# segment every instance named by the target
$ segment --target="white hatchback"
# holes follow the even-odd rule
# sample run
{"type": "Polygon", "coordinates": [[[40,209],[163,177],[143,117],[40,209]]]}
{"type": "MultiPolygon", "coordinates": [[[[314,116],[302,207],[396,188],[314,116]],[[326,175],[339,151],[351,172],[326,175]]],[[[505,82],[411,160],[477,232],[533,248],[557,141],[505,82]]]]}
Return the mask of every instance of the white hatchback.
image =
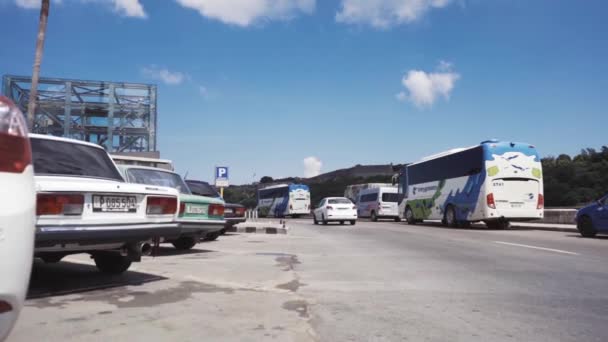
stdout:
{"type": "Polygon", "coordinates": [[[344,197],[329,197],[322,199],[313,212],[313,220],[314,224],[319,224],[319,222],[325,225],[329,222],[339,222],[341,225],[348,221],[352,225],[356,225],[357,215],[357,208],[350,200],[344,197]]]}
{"type": "Polygon", "coordinates": [[[0,341],[4,340],[8,335],[21,311],[28,286],[32,264],[35,228],[35,200],[34,175],[31,159],[31,150],[23,115],[15,105],[7,98],[0,96],[0,187],[1,191],[0,200],[0,341]]]}

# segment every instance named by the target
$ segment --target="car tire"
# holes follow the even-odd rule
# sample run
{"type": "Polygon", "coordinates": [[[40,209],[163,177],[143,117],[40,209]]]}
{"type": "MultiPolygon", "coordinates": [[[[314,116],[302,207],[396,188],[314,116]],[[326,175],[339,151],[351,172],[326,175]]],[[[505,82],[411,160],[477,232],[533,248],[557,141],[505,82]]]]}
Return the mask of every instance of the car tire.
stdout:
{"type": "Polygon", "coordinates": [[[128,270],[132,262],[130,258],[126,256],[123,256],[117,253],[101,253],[93,256],[94,261],[98,269],[102,272],[108,274],[121,274],[128,270]]]}
{"type": "Polygon", "coordinates": [[[322,223],[323,225],[327,225],[328,223],[327,219],[326,221],[324,215],[323,214],[321,218],[322,218],[322,223]]]}
{"type": "Polygon", "coordinates": [[[597,232],[593,226],[593,224],[592,220],[589,216],[585,215],[584,214],[577,222],[577,228],[582,237],[591,238],[596,236],[597,232]]]}
{"type": "Polygon", "coordinates": [[[375,211],[372,211],[371,214],[371,221],[376,222],[378,221],[378,218],[375,211]]]}
{"type": "Polygon", "coordinates": [[[41,256],[40,259],[41,259],[46,263],[57,263],[61,261],[65,256],[66,255],[60,254],[46,254],[48,255],[41,256]]]}
{"type": "Polygon", "coordinates": [[[215,232],[206,234],[203,239],[203,241],[210,242],[208,241],[213,241],[217,240],[217,238],[221,235],[221,231],[219,232],[215,232]]]}
{"type": "Polygon", "coordinates": [[[418,222],[417,221],[414,216],[413,211],[411,208],[410,206],[406,207],[404,215],[406,222],[410,225],[414,225],[418,222]]]}
{"type": "Polygon", "coordinates": [[[318,225],[319,223],[319,222],[316,218],[316,216],[313,212],[313,223],[314,225],[318,225]]]}
{"type": "Polygon", "coordinates": [[[193,237],[181,237],[176,240],[172,241],[173,246],[177,249],[180,250],[188,250],[192,248],[196,245],[197,241],[197,238],[193,237]]]}
{"type": "Polygon", "coordinates": [[[351,220],[350,223],[350,225],[354,225],[353,226],[356,224],[356,220],[351,220]]]}
{"type": "Polygon", "coordinates": [[[395,217],[394,220],[396,222],[401,222],[401,218],[399,217],[395,217]]]}
{"type": "Polygon", "coordinates": [[[456,218],[456,212],[453,205],[448,205],[444,214],[444,217],[445,225],[449,227],[456,228],[458,227],[458,222],[456,218]]]}

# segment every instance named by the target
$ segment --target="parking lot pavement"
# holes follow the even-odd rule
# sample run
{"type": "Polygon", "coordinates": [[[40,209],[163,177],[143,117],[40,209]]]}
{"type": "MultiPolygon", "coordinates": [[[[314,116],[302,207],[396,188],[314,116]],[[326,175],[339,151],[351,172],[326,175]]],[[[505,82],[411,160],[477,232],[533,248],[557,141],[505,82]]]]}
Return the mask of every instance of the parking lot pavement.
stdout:
{"type": "Polygon", "coordinates": [[[136,340],[223,341],[388,341],[403,340],[460,341],[603,341],[608,334],[608,296],[602,290],[608,282],[606,239],[582,239],[571,233],[523,229],[502,231],[482,229],[448,229],[433,225],[410,226],[404,223],[358,221],[356,226],[314,226],[310,220],[290,220],[288,235],[231,234],[211,243],[199,244],[193,251],[179,252],[166,246],[156,258],[147,258],[122,277],[109,278],[98,274],[86,256],[72,256],[64,263],[49,265],[37,263],[30,293],[37,297],[29,300],[10,341],[63,341],[67,340],[118,341],[136,340]]]}

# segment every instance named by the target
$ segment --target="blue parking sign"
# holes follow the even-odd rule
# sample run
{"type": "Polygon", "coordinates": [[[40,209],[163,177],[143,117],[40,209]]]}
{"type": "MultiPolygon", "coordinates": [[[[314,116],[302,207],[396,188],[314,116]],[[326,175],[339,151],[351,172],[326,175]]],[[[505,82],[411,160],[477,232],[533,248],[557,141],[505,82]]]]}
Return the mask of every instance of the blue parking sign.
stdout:
{"type": "Polygon", "coordinates": [[[227,167],[216,167],[216,179],[223,179],[228,180],[229,178],[229,168],[227,167]]]}

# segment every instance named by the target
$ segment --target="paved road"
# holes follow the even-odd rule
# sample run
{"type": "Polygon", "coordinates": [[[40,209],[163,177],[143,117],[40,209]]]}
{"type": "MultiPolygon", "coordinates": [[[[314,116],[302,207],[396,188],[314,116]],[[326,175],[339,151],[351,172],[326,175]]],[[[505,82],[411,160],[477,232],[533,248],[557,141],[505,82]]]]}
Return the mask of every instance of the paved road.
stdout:
{"type": "Polygon", "coordinates": [[[292,220],[289,235],[233,234],[213,243],[199,245],[190,253],[177,253],[167,246],[157,258],[147,258],[132,271],[120,277],[100,277],[85,257],[70,257],[69,261],[55,265],[36,264],[31,293],[36,298],[29,300],[11,341],[55,340],[120,341],[134,340],[229,341],[515,341],[604,341],[608,335],[608,239],[582,239],[575,233],[528,230],[447,229],[435,226],[385,222],[380,223],[360,222],[354,227],[337,225],[315,226],[308,220],[292,220]],[[85,292],[97,286],[104,289],[85,292]]]}

